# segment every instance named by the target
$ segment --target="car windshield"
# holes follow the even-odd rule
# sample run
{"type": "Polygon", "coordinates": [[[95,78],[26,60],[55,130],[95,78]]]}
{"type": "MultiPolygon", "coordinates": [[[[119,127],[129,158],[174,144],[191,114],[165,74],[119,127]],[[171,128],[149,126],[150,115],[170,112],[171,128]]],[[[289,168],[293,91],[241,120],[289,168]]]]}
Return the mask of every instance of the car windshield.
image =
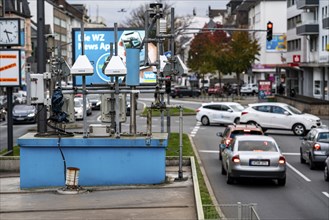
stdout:
{"type": "Polygon", "coordinates": [[[261,151],[272,152],[277,152],[277,149],[275,143],[271,141],[265,141],[247,140],[245,141],[239,141],[238,144],[238,151],[258,151],[263,152],[261,151]]]}
{"type": "Polygon", "coordinates": [[[245,109],[244,108],[242,105],[240,105],[234,104],[236,105],[229,105],[230,109],[231,108],[236,112],[240,112],[245,109]]]}
{"type": "Polygon", "coordinates": [[[294,107],[290,106],[291,105],[286,105],[285,108],[292,112],[294,114],[302,114],[302,112],[294,107]]]}
{"type": "Polygon", "coordinates": [[[238,135],[263,135],[263,133],[261,131],[257,130],[247,130],[249,131],[241,130],[236,130],[232,132],[230,136],[230,138],[233,138],[238,135]]]}
{"type": "Polygon", "coordinates": [[[322,132],[318,134],[318,136],[317,141],[321,142],[325,142],[329,143],[329,132],[322,132]]]}
{"type": "Polygon", "coordinates": [[[82,103],[78,100],[75,100],[74,103],[75,105],[73,106],[78,107],[82,107],[82,103]]]}
{"type": "Polygon", "coordinates": [[[34,106],[30,105],[15,105],[14,108],[15,111],[24,111],[22,110],[26,111],[30,111],[34,110],[34,106]]]}

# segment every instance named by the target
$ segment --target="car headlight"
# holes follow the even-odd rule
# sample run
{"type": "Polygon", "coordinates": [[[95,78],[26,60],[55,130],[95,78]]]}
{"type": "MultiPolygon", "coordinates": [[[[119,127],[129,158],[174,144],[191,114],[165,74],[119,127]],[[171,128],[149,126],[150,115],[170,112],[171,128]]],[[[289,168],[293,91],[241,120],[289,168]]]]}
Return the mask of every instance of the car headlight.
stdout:
{"type": "Polygon", "coordinates": [[[30,113],[29,112],[28,117],[34,117],[35,115],[35,113],[30,113]]]}
{"type": "Polygon", "coordinates": [[[97,102],[96,106],[97,105],[101,105],[101,101],[97,102]]]}
{"type": "Polygon", "coordinates": [[[311,122],[315,122],[317,121],[310,118],[306,118],[307,121],[311,122]]]}

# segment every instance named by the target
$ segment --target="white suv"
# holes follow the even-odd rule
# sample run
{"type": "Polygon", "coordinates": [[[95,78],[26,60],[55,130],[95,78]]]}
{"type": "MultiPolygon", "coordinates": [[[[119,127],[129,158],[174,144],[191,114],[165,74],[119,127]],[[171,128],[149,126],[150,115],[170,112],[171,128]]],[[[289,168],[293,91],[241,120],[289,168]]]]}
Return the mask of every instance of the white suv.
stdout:
{"type": "Polygon", "coordinates": [[[241,87],[240,92],[242,95],[246,94],[250,94],[254,95],[254,94],[258,93],[258,85],[256,84],[245,84],[241,87]]]}
{"type": "Polygon", "coordinates": [[[207,125],[215,123],[220,124],[234,124],[232,123],[238,124],[239,122],[241,113],[244,108],[241,104],[234,102],[211,102],[209,103],[203,103],[202,106],[197,109],[196,120],[201,122],[203,126],[204,125],[207,125]]]}
{"type": "Polygon", "coordinates": [[[323,125],[322,124],[320,118],[316,116],[309,114],[303,113],[299,110],[287,104],[283,103],[267,103],[263,103],[249,104],[249,107],[242,111],[240,119],[240,123],[247,124],[256,124],[263,128],[264,133],[266,129],[287,130],[292,130],[295,135],[301,136],[306,135],[308,131],[315,127],[319,127],[323,125]]]}

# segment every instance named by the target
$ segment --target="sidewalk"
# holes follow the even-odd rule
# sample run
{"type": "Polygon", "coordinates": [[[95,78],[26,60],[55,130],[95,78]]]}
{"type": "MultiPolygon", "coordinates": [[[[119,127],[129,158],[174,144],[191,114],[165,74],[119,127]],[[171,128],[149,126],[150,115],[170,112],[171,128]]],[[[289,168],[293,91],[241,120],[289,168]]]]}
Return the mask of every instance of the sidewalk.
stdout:
{"type": "Polygon", "coordinates": [[[0,219],[31,219],[35,220],[54,219],[154,219],[197,219],[197,204],[202,202],[197,200],[194,191],[194,186],[193,181],[198,178],[193,178],[192,166],[183,166],[183,176],[188,177],[186,181],[173,181],[178,175],[178,166],[167,166],[166,171],[166,175],[169,180],[167,183],[156,185],[124,186],[84,187],[88,192],[74,195],[62,195],[57,192],[58,188],[20,190],[19,185],[19,173],[0,173],[0,219]]]}

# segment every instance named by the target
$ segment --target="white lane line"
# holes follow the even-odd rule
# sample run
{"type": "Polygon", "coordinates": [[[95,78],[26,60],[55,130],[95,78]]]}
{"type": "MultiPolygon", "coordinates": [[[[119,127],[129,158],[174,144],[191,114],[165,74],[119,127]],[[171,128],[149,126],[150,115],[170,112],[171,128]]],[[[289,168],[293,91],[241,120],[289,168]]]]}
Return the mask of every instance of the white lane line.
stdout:
{"type": "Polygon", "coordinates": [[[217,151],[215,150],[199,150],[199,152],[204,153],[219,153],[218,149],[217,151]]]}
{"type": "Polygon", "coordinates": [[[288,155],[299,156],[301,154],[299,153],[281,153],[284,155],[288,155]]]}
{"type": "Polygon", "coordinates": [[[322,192],[325,196],[329,198],[329,193],[327,192],[322,192]]]}
{"type": "Polygon", "coordinates": [[[288,163],[286,163],[289,168],[290,168],[301,177],[302,177],[305,181],[310,182],[312,181],[304,175],[299,171],[287,162],[288,163]]]}

